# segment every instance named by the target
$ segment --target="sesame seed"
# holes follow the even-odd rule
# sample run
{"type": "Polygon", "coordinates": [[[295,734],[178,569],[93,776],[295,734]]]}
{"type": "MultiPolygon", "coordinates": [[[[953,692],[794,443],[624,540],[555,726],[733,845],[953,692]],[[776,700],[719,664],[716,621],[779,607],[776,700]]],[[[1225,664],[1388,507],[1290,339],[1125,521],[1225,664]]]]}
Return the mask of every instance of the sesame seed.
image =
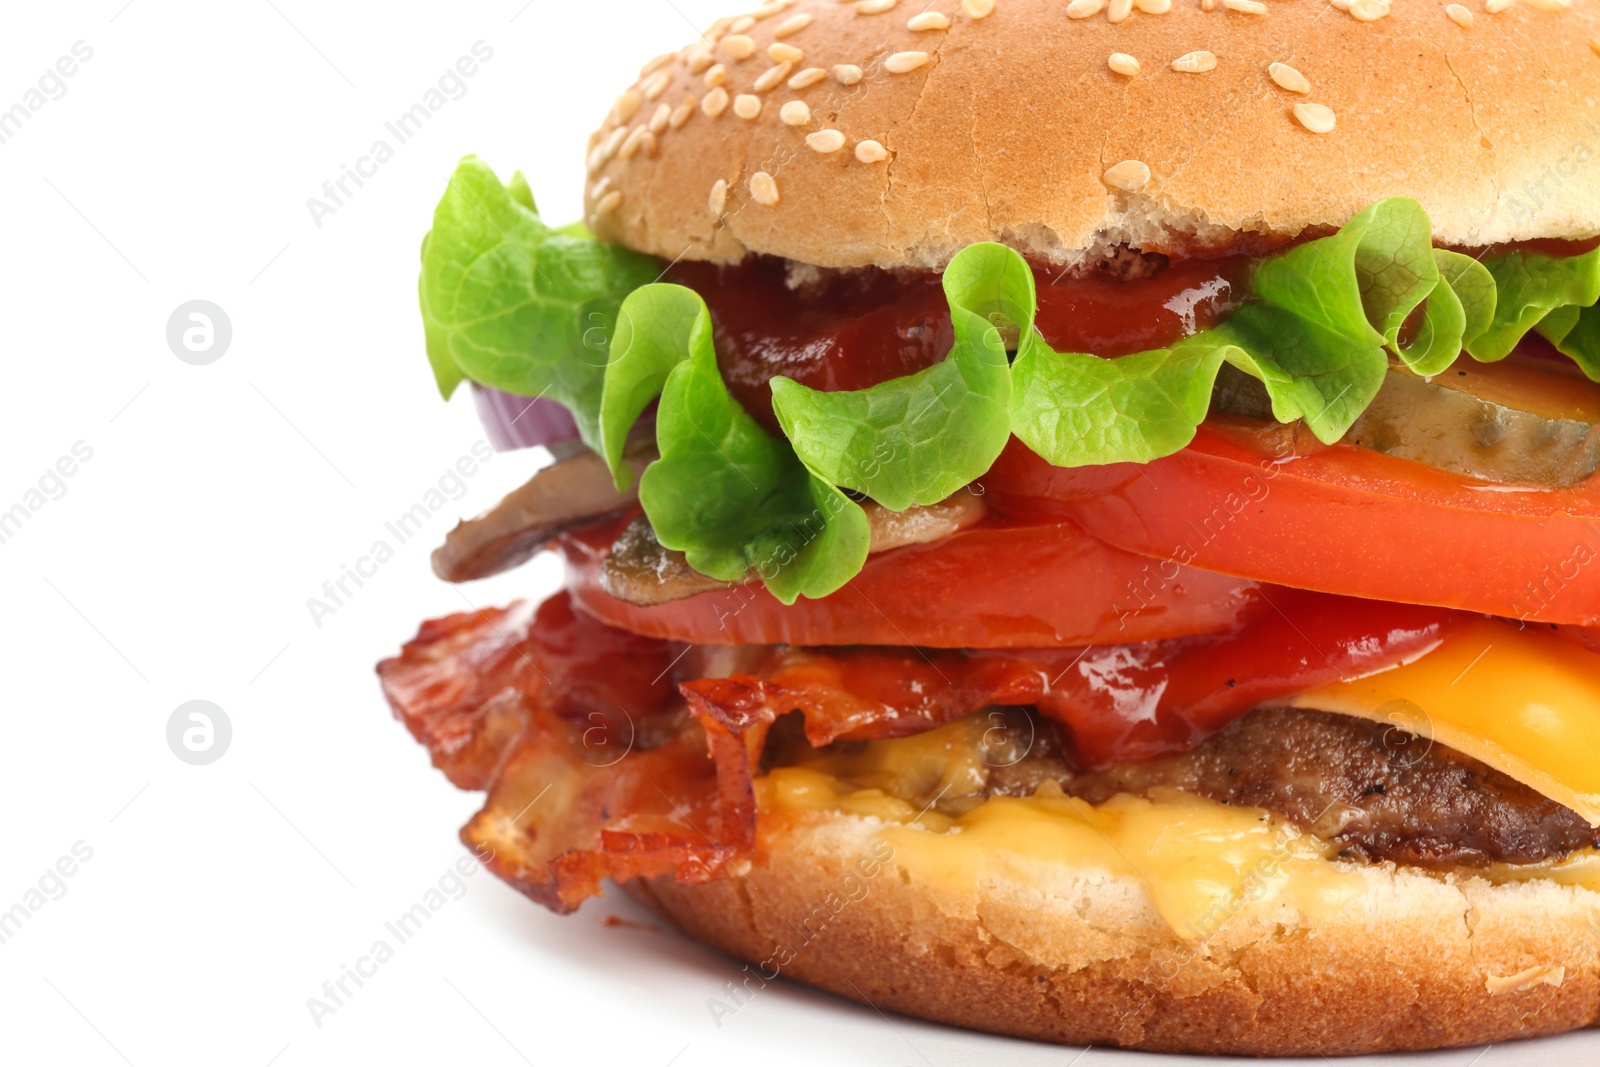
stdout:
{"type": "Polygon", "coordinates": [[[603,145],[597,145],[591,149],[587,158],[587,171],[591,177],[603,167],[607,161],[603,145]]]}
{"type": "Polygon", "coordinates": [[[917,70],[929,62],[930,56],[927,52],[917,51],[908,51],[892,54],[885,62],[885,69],[894,74],[903,74],[917,70]]]}
{"type": "MultiPolygon", "coordinates": [[[[1203,12],[1210,13],[1216,10],[1218,0],[1201,0],[1201,8],[1203,12]]],[[[1336,4],[1339,0],[1333,0],[1336,4]]]]}
{"type": "Polygon", "coordinates": [[[1259,0],[1222,0],[1224,7],[1229,10],[1240,13],[1255,15],[1267,15],[1267,5],[1259,0]]]}
{"type": "Polygon", "coordinates": [[[915,32],[938,31],[948,30],[950,26],[949,17],[938,11],[924,11],[912,17],[907,24],[908,30],[915,32]]]}
{"type": "Polygon", "coordinates": [[[1455,23],[1463,28],[1469,28],[1473,25],[1474,17],[1472,11],[1460,4],[1450,4],[1445,9],[1448,17],[1455,23]]]}
{"type": "Polygon", "coordinates": [[[757,19],[763,19],[771,15],[779,13],[794,5],[795,0],[771,0],[771,2],[761,5],[753,13],[757,19]]]}
{"type": "Polygon", "coordinates": [[[1351,15],[1362,22],[1373,22],[1388,16],[1391,12],[1390,4],[1385,0],[1351,0],[1348,10],[1351,15]]]}
{"type": "Polygon", "coordinates": [[[790,44],[778,42],[768,47],[768,56],[775,62],[798,62],[804,58],[804,51],[790,44]]]}
{"type": "Polygon", "coordinates": [[[981,20],[988,17],[993,12],[995,5],[995,0],[963,0],[963,11],[971,18],[975,20],[981,20]]]}
{"type": "Polygon", "coordinates": [[[773,31],[774,37],[780,40],[799,32],[809,26],[813,20],[813,15],[806,13],[795,15],[781,23],[773,31]]]}
{"type": "Polygon", "coordinates": [[[841,84],[848,86],[852,86],[859,83],[865,74],[860,66],[848,65],[836,65],[833,69],[834,78],[841,84]]]}
{"type": "Polygon", "coordinates": [[[704,83],[709,88],[714,88],[726,84],[728,77],[727,67],[719,62],[706,71],[704,77],[704,83]]]}
{"type": "Polygon", "coordinates": [[[705,37],[713,39],[717,39],[730,30],[731,26],[734,21],[734,17],[722,17],[713,22],[706,32],[705,37]]]}
{"type": "Polygon", "coordinates": [[[628,136],[619,149],[618,158],[625,160],[629,160],[645,146],[647,139],[653,142],[653,136],[647,128],[642,126],[634,129],[628,136]]]}
{"type": "Polygon", "coordinates": [[[1336,117],[1334,112],[1324,105],[1313,103],[1297,103],[1292,109],[1294,117],[1305,128],[1313,133],[1324,134],[1332,131],[1336,125],[1336,117]]]}
{"type": "Polygon", "coordinates": [[[814,67],[800,71],[791,78],[788,83],[788,87],[793,90],[802,90],[818,83],[827,77],[827,72],[824,68],[814,67]]]}
{"type": "Polygon", "coordinates": [[[687,62],[691,74],[699,75],[706,71],[714,62],[714,51],[709,47],[703,46],[690,55],[687,62]]]}
{"type": "Polygon", "coordinates": [[[1212,71],[1217,65],[1217,57],[1209,51],[1202,50],[1185,54],[1172,62],[1172,69],[1177,72],[1198,73],[1212,71]]]}
{"type": "Polygon", "coordinates": [[[689,97],[676,109],[672,113],[669,119],[671,129],[676,130],[685,125],[695,111],[697,102],[693,97],[689,97]]]}
{"type": "Polygon", "coordinates": [[[744,15],[737,18],[732,22],[729,28],[731,33],[736,34],[745,34],[756,25],[757,19],[750,15],[744,15]]]}
{"type": "Polygon", "coordinates": [[[627,123],[637,114],[642,106],[643,99],[640,93],[630,89],[619,96],[615,102],[612,111],[613,121],[619,124],[627,123]]]}
{"type": "Polygon", "coordinates": [[[875,140],[868,139],[858,143],[855,150],[855,155],[859,162],[871,164],[881,162],[887,159],[889,154],[887,150],[882,144],[875,140]]]}
{"type": "Polygon", "coordinates": [[[855,10],[858,15],[873,15],[886,13],[896,6],[898,0],[859,0],[855,5],[855,10]]]}
{"type": "Polygon", "coordinates": [[[643,86],[644,97],[648,100],[656,100],[662,95],[670,85],[672,79],[669,71],[662,70],[653,75],[643,86]]]}
{"type": "Polygon", "coordinates": [[[624,194],[620,191],[614,190],[601,197],[594,207],[596,217],[602,217],[612,214],[621,204],[624,194]]]}
{"type": "Polygon", "coordinates": [[[1066,9],[1067,16],[1072,19],[1081,19],[1091,17],[1098,14],[1105,9],[1108,0],[1071,0],[1066,9]]]}
{"type": "Polygon", "coordinates": [[[726,204],[728,184],[725,180],[718,180],[712,187],[708,200],[708,207],[710,214],[714,217],[720,218],[724,211],[726,204]]]}
{"type": "Polygon", "coordinates": [[[1309,93],[1311,86],[1309,80],[1300,72],[1296,68],[1280,62],[1274,62],[1268,66],[1268,74],[1272,81],[1285,90],[1302,94],[1309,93]]]}
{"type": "Polygon", "coordinates": [[[1138,160],[1126,160],[1108,169],[1103,176],[1103,182],[1109,187],[1127,192],[1132,192],[1144,187],[1151,179],[1150,167],[1138,160]]]}
{"type": "Polygon", "coordinates": [[[1172,0],[1135,0],[1135,7],[1140,11],[1147,14],[1165,14],[1171,10],[1172,0]]]}
{"type": "Polygon", "coordinates": [[[665,130],[670,120],[672,109],[670,105],[663,103],[657,107],[649,123],[649,128],[652,133],[658,134],[665,130]]]}
{"type": "Polygon", "coordinates": [[[1484,7],[1487,13],[1492,15],[1501,13],[1511,7],[1515,0],[1488,0],[1484,7]]]}
{"type": "Polygon", "coordinates": [[[641,69],[639,77],[644,78],[666,66],[676,58],[676,53],[665,53],[654,58],[647,62],[641,69]]]}
{"type": "Polygon", "coordinates": [[[784,62],[770,68],[755,79],[753,86],[757,92],[767,92],[786,80],[793,71],[793,62],[784,62]]]}
{"type": "Polygon", "coordinates": [[[743,34],[735,34],[723,38],[719,43],[719,47],[724,55],[736,61],[741,61],[753,55],[756,49],[756,45],[753,39],[743,34]]]}
{"type": "Polygon", "coordinates": [[[845,134],[837,130],[828,129],[812,133],[806,137],[807,146],[821,154],[832,154],[843,148],[846,142],[845,134]]]}
{"type": "Polygon", "coordinates": [[[1559,13],[1570,9],[1572,0],[1527,0],[1533,6],[1544,11],[1554,13],[1559,13]]]}
{"type": "Polygon", "coordinates": [[[613,130],[601,146],[604,160],[609,160],[615,156],[626,138],[631,135],[627,127],[620,126],[613,130]]]}
{"type": "Polygon", "coordinates": [[[1108,60],[1108,64],[1111,70],[1118,74],[1130,77],[1135,76],[1140,72],[1140,66],[1136,58],[1127,53],[1112,53],[1108,60]]]}
{"type": "Polygon", "coordinates": [[[1131,16],[1133,9],[1133,0],[1110,0],[1107,16],[1109,22],[1113,24],[1120,24],[1131,16]]]}
{"type": "Polygon", "coordinates": [[[710,118],[718,118],[727,108],[730,101],[729,95],[725,89],[719,86],[711,90],[702,101],[701,107],[703,112],[710,118]]]}
{"type": "Polygon", "coordinates": [[[604,176],[594,183],[590,191],[591,199],[597,200],[604,196],[611,187],[611,178],[608,176],[604,176]]]}
{"type": "Polygon", "coordinates": [[[780,120],[787,126],[802,126],[810,124],[812,117],[811,111],[808,105],[802,101],[795,100],[785,103],[780,110],[780,120]]]}
{"type": "Polygon", "coordinates": [[[753,120],[761,114],[762,108],[762,102],[759,97],[749,94],[740,94],[734,98],[733,111],[738,117],[748,120],[753,120]]]}
{"type": "Polygon", "coordinates": [[[772,175],[764,171],[757,171],[751,178],[749,182],[749,189],[752,197],[756,202],[766,206],[775,206],[780,200],[778,188],[772,175]]]}

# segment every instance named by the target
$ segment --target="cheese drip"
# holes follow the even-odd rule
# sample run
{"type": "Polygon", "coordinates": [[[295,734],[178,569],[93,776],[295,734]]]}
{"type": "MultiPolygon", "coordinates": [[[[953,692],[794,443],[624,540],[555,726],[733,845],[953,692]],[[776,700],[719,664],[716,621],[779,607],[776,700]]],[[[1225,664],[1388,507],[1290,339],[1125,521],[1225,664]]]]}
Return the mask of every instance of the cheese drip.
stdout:
{"type": "MultiPolygon", "coordinates": [[[[988,881],[1041,881],[1039,872],[1069,868],[1137,880],[1160,917],[1182,938],[1203,941],[1234,915],[1286,905],[1314,918],[1333,914],[1365,893],[1359,865],[1334,860],[1338,846],[1263,810],[1229,806],[1174,790],[1154,790],[1149,798],[1119,795],[1098,806],[1067,796],[1051,781],[1030,797],[982,797],[986,768],[1019,759],[1030,739],[1013,737],[983,713],[920,735],[821,752],[796,766],[775,769],[755,784],[763,820],[840,813],[875,819],[907,877],[971,894],[988,881]]],[[[1385,722],[1475,757],[1600,825],[1600,658],[1549,633],[1486,620],[1462,628],[1414,663],[1300,695],[1285,703],[1385,722]]],[[[1600,891],[1600,852],[1585,850],[1560,860],[1520,866],[1501,865],[1464,875],[1499,883],[1540,879],[1600,891]]]]}

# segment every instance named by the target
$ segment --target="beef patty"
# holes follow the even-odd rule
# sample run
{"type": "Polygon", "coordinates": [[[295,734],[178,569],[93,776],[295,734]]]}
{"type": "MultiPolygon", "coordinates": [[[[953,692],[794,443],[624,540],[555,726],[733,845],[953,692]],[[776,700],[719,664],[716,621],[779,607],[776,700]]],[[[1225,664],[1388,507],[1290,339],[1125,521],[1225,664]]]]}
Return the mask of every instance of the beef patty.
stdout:
{"type": "Polygon", "coordinates": [[[1341,857],[1436,868],[1477,867],[1494,863],[1527,864],[1600,844],[1600,834],[1578,814],[1474,758],[1394,727],[1342,715],[1299,709],[1257,709],[1183,754],[1089,770],[1076,767],[1043,721],[1036,719],[1027,735],[1037,738],[1021,760],[990,770],[987,795],[1029,795],[1045,780],[1054,780],[1069,794],[1097,804],[1120,792],[1144,796],[1159,787],[1173,788],[1228,804],[1263,808],[1341,846],[1341,857]]]}

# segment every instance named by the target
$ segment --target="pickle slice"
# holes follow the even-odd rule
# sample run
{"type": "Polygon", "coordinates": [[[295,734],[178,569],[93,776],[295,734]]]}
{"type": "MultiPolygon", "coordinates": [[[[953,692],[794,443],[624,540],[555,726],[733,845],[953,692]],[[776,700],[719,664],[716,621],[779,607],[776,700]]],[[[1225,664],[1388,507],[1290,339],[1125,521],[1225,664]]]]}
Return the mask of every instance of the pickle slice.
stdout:
{"type": "MultiPolygon", "coordinates": [[[[1350,429],[1343,442],[1498,484],[1561,489],[1582,484],[1600,468],[1600,386],[1561,362],[1518,353],[1500,363],[1479,363],[1465,358],[1434,378],[1421,378],[1401,366],[1393,366],[1377,398],[1350,429]]],[[[1270,400],[1260,382],[1229,366],[1219,376],[1211,410],[1271,422],[1270,400]]]]}

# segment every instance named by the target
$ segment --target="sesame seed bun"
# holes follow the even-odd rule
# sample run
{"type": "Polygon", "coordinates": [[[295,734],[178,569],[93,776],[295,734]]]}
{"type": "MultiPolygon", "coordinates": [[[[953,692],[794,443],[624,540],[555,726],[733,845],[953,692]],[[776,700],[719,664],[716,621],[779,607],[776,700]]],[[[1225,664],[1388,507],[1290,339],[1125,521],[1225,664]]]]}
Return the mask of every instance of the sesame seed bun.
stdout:
{"type": "Polygon", "coordinates": [[[1545,880],[1495,886],[1478,877],[1437,877],[1389,866],[1339,866],[1359,872],[1365,889],[1333,919],[1310,920],[1287,909],[1228,917],[1204,943],[1180,940],[1152,910],[1138,881],[1055,862],[1008,859],[1009,878],[988,880],[975,895],[917,880],[892,862],[862,866],[862,858],[883,855],[880,825],[852,815],[814,816],[765,828],[750,876],[688,887],[666,877],[626,885],[632,895],[694,936],[750,964],[744,983],[752,991],[775,972],[890,1011],[1002,1034],[1073,1044],[1106,1044],[1159,1051],[1262,1055],[1329,1055],[1495,1043],[1594,1025],[1600,1000],[1596,928],[1600,893],[1545,880]]]}
{"type": "Polygon", "coordinates": [[[1588,238],[1600,231],[1600,44],[1600,13],[1591,5],[1562,11],[1563,0],[1525,0],[1495,14],[1431,0],[1338,0],[1347,9],[1309,0],[1137,0],[1025,0],[934,0],[934,4],[806,0],[768,5],[751,24],[722,20],[704,39],[659,60],[620,99],[591,143],[587,212],[599,236],[660,257],[733,262],[755,252],[822,266],[938,267],[969,243],[996,239],[1037,257],[1063,263],[1088,250],[1121,243],[1149,249],[1229,243],[1240,233],[1286,236],[1337,227],[1376,199],[1403,194],[1425,205],[1440,243],[1468,248],[1543,238],[1588,238]]]}

